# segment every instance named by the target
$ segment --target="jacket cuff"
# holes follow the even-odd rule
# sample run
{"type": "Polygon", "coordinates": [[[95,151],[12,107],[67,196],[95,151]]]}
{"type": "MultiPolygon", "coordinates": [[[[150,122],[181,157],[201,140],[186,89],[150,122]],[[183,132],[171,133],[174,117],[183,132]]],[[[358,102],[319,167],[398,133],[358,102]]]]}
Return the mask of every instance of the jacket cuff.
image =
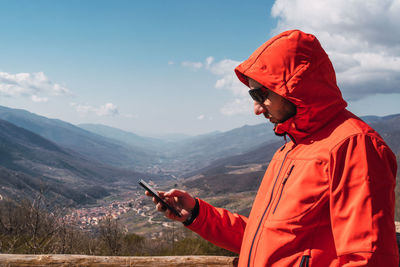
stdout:
{"type": "Polygon", "coordinates": [[[190,225],[184,226],[187,228],[193,231],[195,231],[201,227],[204,223],[207,217],[207,205],[209,205],[209,204],[202,200],[198,198],[195,199],[198,201],[199,209],[198,215],[190,225]]]}

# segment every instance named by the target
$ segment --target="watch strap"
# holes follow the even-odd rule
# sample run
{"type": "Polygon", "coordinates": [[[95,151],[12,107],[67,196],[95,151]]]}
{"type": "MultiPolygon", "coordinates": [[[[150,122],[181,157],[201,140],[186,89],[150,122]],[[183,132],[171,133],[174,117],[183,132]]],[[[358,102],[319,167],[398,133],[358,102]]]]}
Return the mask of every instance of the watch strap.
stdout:
{"type": "Polygon", "coordinates": [[[191,212],[187,218],[183,223],[183,225],[188,226],[196,219],[199,213],[199,202],[197,198],[195,198],[195,200],[196,202],[194,207],[191,212]]]}

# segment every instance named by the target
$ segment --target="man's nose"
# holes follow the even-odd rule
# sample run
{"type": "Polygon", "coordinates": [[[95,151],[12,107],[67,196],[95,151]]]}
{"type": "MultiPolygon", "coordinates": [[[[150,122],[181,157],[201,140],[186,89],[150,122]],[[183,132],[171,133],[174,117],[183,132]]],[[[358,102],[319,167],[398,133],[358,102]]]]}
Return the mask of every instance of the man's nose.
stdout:
{"type": "Polygon", "coordinates": [[[254,111],[255,115],[259,115],[262,114],[267,111],[264,105],[261,104],[255,101],[254,102],[254,111]]]}

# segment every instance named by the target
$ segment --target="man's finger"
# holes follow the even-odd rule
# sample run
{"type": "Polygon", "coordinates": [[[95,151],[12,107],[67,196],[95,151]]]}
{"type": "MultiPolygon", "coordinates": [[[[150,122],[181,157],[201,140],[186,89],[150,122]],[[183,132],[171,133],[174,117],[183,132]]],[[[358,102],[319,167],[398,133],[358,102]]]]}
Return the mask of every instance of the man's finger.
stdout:
{"type": "Polygon", "coordinates": [[[189,194],[186,191],[174,189],[172,189],[169,191],[164,193],[163,195],[166,197],[181,197],[186,196],[189,194]]]}
{"type": "Polygon", "coordinates": [[[156,206],[157,210],[163,212],[166,210],[166,207],[160,203],[159,202],[156,206]]]}

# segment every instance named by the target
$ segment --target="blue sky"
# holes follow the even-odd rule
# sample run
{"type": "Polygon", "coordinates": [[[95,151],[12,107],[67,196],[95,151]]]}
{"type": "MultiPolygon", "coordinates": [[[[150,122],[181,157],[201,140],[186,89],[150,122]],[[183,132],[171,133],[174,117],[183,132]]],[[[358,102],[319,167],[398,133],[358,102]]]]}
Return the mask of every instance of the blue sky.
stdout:
{"type": "Polygon", "coordinates": [[[398,29],[400,5],[397,1],[382,0],[378,1],[320,1],[308,2],[304,0],[250,1],[132,1],[18,1],[1,1],[0,18],[2,40],[0,44],[0,105],[16,108],[22,108],[41,115],[74,123],[99,123],[142,134],[156,134],[175,133],[198,134],[219,130],[223,131],[249,124],[263,123],[265,119],[254,116],[246,89],[234,77],[233,68],[248,57],[257,47],[275,34],[286,29],[297,28],[316,34],[327,51],[338,73],[338,81],[351,110],[359,115],[386,115],[400,112],[400,33],[398,29]]]}

